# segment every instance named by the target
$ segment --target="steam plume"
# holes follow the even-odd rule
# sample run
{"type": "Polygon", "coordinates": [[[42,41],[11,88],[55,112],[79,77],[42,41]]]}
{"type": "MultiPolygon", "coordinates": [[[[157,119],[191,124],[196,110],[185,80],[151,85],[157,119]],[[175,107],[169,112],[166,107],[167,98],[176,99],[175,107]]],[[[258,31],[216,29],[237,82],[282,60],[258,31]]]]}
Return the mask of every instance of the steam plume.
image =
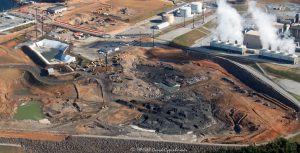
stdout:
{"type": "Polygon", "coordinates": [[[271,50],[278,50],[279,48],[279,51],[291,54],[295,53],[295,50],[296,46],[293,39],[286,36],[284,38],[280,38],[277,33],[277,30],[273,24],[276,20],[276,17],[271,15],[264,12],[260,9],[256,7],[256,2],[252,1],[250,2],[249,3],[249,10],[248,10],[252,15],[252,17],[255,23],[258,28],[260,35],[261,42],[264,49],[268,49],[271,48],[271,50]]]}
{"type": "Polygon", "coordinates": [[[216,29],[216,34],[220,39],[222,41],[228,41],[233,42],[237,41],[240,44],[244,43],[243,42],[243,36],[242,32],[243,28],[242,23],[243,22],[241,17],[235,9],[233,8],[228,4],[227,4],[225,0],[219,0],[218,3],[217,15],[218,17],[217,19],[218,25],[216,29]]]}

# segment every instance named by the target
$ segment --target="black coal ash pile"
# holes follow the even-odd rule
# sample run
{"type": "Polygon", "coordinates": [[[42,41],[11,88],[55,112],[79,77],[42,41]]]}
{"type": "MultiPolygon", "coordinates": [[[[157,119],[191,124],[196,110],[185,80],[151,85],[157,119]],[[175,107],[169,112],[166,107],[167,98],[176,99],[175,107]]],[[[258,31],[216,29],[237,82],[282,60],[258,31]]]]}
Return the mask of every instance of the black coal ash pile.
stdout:
{"type": "Polygon", "coordinates": [[[203,102],[200,96],[194,93],[179,93],[167,96],[159,100],[164,104],[161,105],[150,103],[143,104],[144,109],[149,111],[144,112],[143,118],[139,122],[135,123],[142,128],[153,129],[160,133],[169,134],[184,134],[190,131],[200,131],[200,132],[204,130],[211,125],[212,121],[211,107],[209,103],[203,102]]]}

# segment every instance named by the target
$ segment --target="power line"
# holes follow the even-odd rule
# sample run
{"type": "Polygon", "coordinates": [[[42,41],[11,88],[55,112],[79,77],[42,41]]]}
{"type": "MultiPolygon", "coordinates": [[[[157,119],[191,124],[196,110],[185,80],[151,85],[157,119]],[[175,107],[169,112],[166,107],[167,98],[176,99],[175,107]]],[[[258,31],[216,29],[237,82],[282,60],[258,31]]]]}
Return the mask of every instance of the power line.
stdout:
{"type": "Polygon", "coordinates": [[[153,34],[152,32],[153,42],[153,47],[155,47],[155,34],[154,36],[155,32],[154,30],[155,30],[153,27],[153,34]]]}
{"type": "Polygon", "coordinates": [[[38,10],[39,9],[35,8],[35,21],[36,27],[35,25],[36,35],[36,39],[38,39],[38,29],[37,25],[38,27],[37,14],[38,10]]]}

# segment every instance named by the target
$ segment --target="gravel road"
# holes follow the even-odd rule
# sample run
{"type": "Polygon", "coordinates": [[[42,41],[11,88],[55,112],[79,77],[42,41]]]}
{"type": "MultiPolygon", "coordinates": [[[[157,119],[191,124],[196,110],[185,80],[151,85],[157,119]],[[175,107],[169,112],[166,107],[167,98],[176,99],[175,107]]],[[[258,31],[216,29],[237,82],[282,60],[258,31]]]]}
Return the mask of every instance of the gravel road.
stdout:
{"type": "Polygon", "coordinates": [[[71,137],[61,142],[41,141],[22,139],[16,139],[0,138],[0,143],[21,144],[25,149],[26,153],[103,153],[114,153],[137,152],[194,152],[198,152],[215,151],[221,148],[228,147],[233,147],[237,148],[242,146],[219,145],[191,144],[183,143],[165,142],[153,141],[137,140],[127,139],[105,138],[96,137],[74,136],[76,137],[71,137]]]}

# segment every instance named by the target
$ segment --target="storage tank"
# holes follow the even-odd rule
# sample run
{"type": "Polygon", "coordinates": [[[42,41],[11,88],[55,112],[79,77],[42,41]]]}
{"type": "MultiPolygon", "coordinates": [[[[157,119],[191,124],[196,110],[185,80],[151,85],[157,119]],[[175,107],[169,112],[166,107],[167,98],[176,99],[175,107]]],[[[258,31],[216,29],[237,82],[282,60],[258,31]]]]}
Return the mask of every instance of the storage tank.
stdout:
{"type": "Polygon", "coordinates": [[[175,20],[174,15],[172,14],[162,14],[162,20],[163,22],[167,22],[171,24],[173,24],[175,20]]]}
{"type": "Polygon", "coordinates": [[[164,23],[159,24],[153,27],[156,29],[162,29],[169,26],[171,24],[167,22],[162,22],[164,23]]]}
{"type": "Polygon", "coordinates": [[[203,6],[202,2],[192,2],[191,5],[191,9],[193,14],[197,14],[202,12],[202,6],[203,6]]]}
{"type": "Polygon", "coordinates": [[[185,7],[181,7],[179,10],[179,12],[178,16],[183,17],[192,17],[192,14],[191,7],[187,6],[183,6],[185,7]]]}

